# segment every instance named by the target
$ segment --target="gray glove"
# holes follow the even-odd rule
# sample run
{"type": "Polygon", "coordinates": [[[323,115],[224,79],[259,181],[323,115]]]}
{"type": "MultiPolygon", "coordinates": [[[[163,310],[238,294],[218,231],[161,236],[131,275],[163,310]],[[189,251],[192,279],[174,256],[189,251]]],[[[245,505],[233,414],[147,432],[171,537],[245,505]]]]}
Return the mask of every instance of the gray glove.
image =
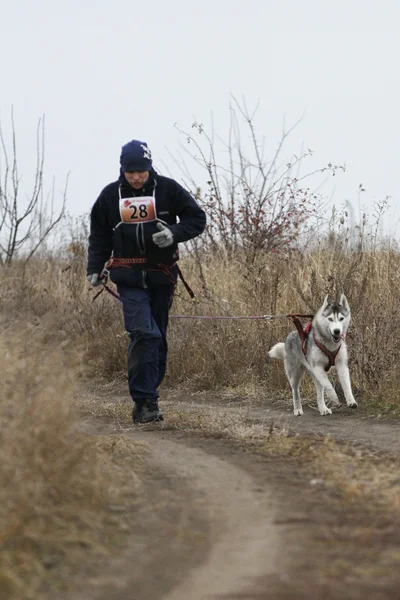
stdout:
{"type": "Polygon", "coordinates": [[[90,284],[94,287],[101,285],[101,281],[98,273],[94,273],[94,274],[87,275],[87,279],[90,284]]]}
{"type": "Polygon", "coordinates": [[[170,229],[162,224],[163,223],[158,222],[157,225],[159,232],[152,235],[152,239],[155,244],[160,248],[166,248],[172,245],[174,241],[174,236],[170,229]]]}

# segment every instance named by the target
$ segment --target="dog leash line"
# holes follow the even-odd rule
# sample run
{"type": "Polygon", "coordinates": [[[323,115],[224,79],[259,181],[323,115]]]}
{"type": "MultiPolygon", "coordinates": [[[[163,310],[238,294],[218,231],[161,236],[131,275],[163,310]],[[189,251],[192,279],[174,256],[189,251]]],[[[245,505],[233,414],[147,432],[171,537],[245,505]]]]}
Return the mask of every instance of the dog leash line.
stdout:
{"type": "MultiPolygon", "coordinates": [[[[301,318],[313,318],[314,315],[298,314],[291,314],[261,315],[249,315],[233,316],[225,315],[221,316],[207,315],[170,315],[169,319],[186,319],[209,320],[267,320],[267,321],[275,319],[296,317],[301,318]]],[[[103,287],[95,296],[92,301],[94,301],[100,294],[104,290],[105,290],[116,299],[121,302],[119,295],[106,284],[102,282],[103,287]]]]}

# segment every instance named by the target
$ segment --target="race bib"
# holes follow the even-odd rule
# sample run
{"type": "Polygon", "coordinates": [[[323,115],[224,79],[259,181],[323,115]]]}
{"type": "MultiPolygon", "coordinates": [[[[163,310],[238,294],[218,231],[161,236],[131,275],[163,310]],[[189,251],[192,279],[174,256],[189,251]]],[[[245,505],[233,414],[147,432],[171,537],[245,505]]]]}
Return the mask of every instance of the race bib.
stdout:
{"type": "Polygon", "coordinates": [[[131,224],[149,222],[157,220],[155,201],[154,196],[141,196],[143,197],[120,198],[120,213],[122,222],[131,224]]]}

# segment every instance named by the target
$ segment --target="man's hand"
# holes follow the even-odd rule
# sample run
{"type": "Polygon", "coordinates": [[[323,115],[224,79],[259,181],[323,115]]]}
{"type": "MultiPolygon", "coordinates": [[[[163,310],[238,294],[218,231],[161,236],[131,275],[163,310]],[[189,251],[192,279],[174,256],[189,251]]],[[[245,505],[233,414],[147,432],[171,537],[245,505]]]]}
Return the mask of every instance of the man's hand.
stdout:
{"type": "Polygon", "coordinates": [[[172,233],[169,228],[163,225],[162,223],[158,222],[157,225],[159,232],[152,235],[152,239],[155,244],[160,248],[166,248],[172,245],[174,241],[174,237],[172,233]]]}
{"type": "Polygon", "coordinates": [[[87,279],[90,284],[94,287],[101,285],[101,281],[100,277],[98,273],[94,273],[94,274],[87,275],[87,279]]]}

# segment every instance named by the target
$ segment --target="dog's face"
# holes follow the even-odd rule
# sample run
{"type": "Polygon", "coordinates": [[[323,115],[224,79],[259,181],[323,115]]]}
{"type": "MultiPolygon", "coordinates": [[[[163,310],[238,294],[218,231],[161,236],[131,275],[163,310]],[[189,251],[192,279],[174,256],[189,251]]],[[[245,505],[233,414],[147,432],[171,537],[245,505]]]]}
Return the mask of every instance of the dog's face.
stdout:
{"type": "Polygon", "coordinates": [[[344,340],[349,326],[351,317],[349,304],[346,297],[343,293],[340,298],[339,302],[335,301],[331,302],[328,301],[328,296],[326,296],[323,304],[319,312],[318,319],[320,327],[322,325],[335,343],[339,342],[342,338],[344,340]]]}

